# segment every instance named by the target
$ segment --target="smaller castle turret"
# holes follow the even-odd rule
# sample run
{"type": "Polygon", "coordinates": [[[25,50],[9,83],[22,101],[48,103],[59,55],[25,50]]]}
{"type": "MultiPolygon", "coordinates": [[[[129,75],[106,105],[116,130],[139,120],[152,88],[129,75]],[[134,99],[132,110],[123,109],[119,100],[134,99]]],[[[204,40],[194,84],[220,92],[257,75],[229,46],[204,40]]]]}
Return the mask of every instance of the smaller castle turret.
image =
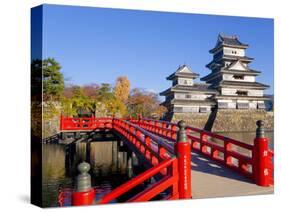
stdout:
{"type": "Polygon", "coordinates": [[[214,108],[215,102],[210,98],[217,93],[214,89],[208,89],[209,85],[205,83],[195,83],[194,81],[199,75],[195,73],[186,65],[182,65],[172,74],[165,79],[172,81],[172,87],[160,93],[161,96],[165,96],[165,101],[161,104],[166,107],[167,107],[168,111],[167,115],[170,117],[176,113],[187,113],[192,112],[199,113],[199,112],[203,113],[210,112],[213,106],[214,108]]]}

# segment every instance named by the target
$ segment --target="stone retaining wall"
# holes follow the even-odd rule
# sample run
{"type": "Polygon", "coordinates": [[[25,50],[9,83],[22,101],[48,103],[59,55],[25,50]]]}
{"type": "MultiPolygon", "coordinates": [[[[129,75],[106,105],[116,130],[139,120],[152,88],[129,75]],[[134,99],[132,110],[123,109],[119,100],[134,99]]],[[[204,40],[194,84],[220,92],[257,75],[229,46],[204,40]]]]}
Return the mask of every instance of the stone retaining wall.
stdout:
{"type": "MultiPolygon", "coordinates": [[[[238,109],[232,110],[229,109],[225,110],[218,110],[214,121],[213,122],[212,131],[221,132],[247,132],[256,130],[256,120],[263,120],[265,123],[265,128],[270,131],[273,131],[274,127],[274,117],[273,112],[270,112],[262,110],[236,110],[238,109]]],[[[172,122],[176,122],[182,119],[186,121],[188,125],[200,128],[205,128],[211,113],[202,114],[192,113],[188,113],[184,114],[174,114],[173,119],[172,117],[172,122]]]]}
{"type": "Polygon", "coordinates": [[[204,128],[206,124],[211,113],[187,113],[183,114],[174,114],[171,121],[173,122],[177,122],[181,120],[185,120],[188,125],[198,128],[204,128]]]}

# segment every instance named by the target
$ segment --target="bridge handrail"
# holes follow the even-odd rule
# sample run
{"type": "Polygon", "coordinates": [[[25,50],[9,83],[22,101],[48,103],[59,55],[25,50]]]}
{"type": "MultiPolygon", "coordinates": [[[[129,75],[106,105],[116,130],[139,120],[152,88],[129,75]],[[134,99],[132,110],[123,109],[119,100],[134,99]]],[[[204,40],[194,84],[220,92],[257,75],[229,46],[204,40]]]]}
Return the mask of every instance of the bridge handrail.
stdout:
{"type": "MultiPolygon", "coordinates": [[[[102,197],[98,204],[103,204],[108,203],[113,200],[119,197],[138,185],[142,183],[146,180],[149,179],[158,173],[162,170],[168,167],[173,164],[176,160],[176,158],[170,158],[149,169],[141,174],[133,178],[132,179],[113,190],[108,194],[102,197]]],[[[170,176],[167,177],[174,178],[171,184],[167,184],[166,186],[170,186],[171,185],[177,181],[177,176],[170,175],[170,176]]],[[[150,198],[152,198],[158,194],[159,193],[154,193],[154,195],[150,198]]],[[[138,200],[141,201],[141,199],[138,200]]]]}
{"type": "Polygon", "coordinates": [[[149,132],[150,131],[145,130],[137,125],[125,120],[119,119],[138,130],[144,135],[148,136],[155,142],[159,145],[163,147],[169,152],[172,154],[175,154],[174,148],[174,144],[168,144],[171,143],[170,141],[166,139],[149,132]]]}
{"type": "Polygon", "coordinates": [[[110,117],[104,117],[100,118],[92,117],[68,117],[61,115],[60,122],[60,131],[79,130],[92,130],[96,128],[102,127],[102,124],[107,124],[112,122],[112,118],[110,117]]]}
{"type": "MultiPolygon", "coordinates": [[[[186,126],[187,136],[190,140],[192,144],[192,148],[217,161],[223,164],[232,169],[237,171],[250,178],[256,181],[256,175],[254,170],[257,165],[257,161],[254,157],[255,148],[259,148],[257,146],[249,144],[224,136],[211,132],[193,127],[186,126]],[[217,139],[223,143],[218,144],[211,139],[217,139]]],[[[177,124],[164,121],[160,121],[152,119],[142,118],[136,119],[130,121],[152,132],[161,136],[175,141],[176,134],[177,130],[177,124]]],[[[273,184],[273,174],[274,170],[273,161],[274,154],[272,150],[268,149],[268,172],[270,184],[274,185],[273,184]]]]}
{"type": "MultiPolygon", "coordinates": [[[[201,129],[197,128],[187,125],[186,129],[189,130],[191,130],[198,133],[202,133],[211,137],[225,141],[230,142],[237,146],[239,146],[246,149],[251,150],[253,149],[253,146],[249,144],[244,143],[238,140],[221,135],[208,131],[201,129]]],[[[177,125],[176,123],[159,120],[149,119],[145,118],[140,120],[150,121],[154,121],[156,123],[163,123],[168,125],[168,127],[172,126],[177,127],[177,125]]],[[[176,130],[171,128],[166,128],[171,130],[175,132],[176,132],[176,130]]],[[[161,126],[157,126],[155,127],[159,127],[161,126]]],[[[137,120],[136,120],[134,121],[139,121],[137,120]]]]}
{"type": "MultiPolygon", "coordinates": [[[[113,119],[113,128],[123,135],[127,140],[135,146],[144,157],[148,161],[154,166],[158,165],[162,161],[172,157],[174,154],[177,158],[178,164],[178,168],[173,167],[172,172],[179,173],[178,188],[179,198],[183,199],[186,198],[191,198],[191,164],[190,143],[187,142],[185,134],[185,121],[178,122],[179,129],[177,138],[177,142],[167,143],[167,140],[153,134],[149,133],[145,130],[134,124],[129,121],[124,120],[120,119],[113,119]],[[152,144],[153,139],[155,144],[157,144],[157,153],[151,144],[152,144]]],[[[167,181],[161,182],[161,186],[163,186],[170,181],[166,179],[167,181]]],[[[165,176],[168,170],[166,169],[160,173],[165,176]]],[[[151,191],[146,191],[149,192],[143,195],[148,195],[151,191]]],[[[142,197],[138,197],[136,200],[142,197]]]]}
{"type": "Polygon", "coordinates": [[[59,139],[59,133],[57,133],[53,135],[42,139],[42,142],[45,143],[50,143],[57,142],[59,139]]]}

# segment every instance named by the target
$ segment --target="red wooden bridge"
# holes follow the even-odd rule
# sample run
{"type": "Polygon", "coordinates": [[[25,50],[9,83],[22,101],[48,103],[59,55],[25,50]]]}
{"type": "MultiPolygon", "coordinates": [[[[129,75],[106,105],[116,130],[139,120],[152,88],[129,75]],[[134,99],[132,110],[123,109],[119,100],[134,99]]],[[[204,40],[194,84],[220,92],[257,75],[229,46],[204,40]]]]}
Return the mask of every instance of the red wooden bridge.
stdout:
{"type": "MultiPolygon", "coordinates": [[[[164,191],[169,191],[165,199],[182,199],[255,194],[264,194],[273,192],[273,151],[268,148],[268,140],[264,135],[263,121],[258,121],[257,135],[252,145],[250,144],[190,126],[186,126],[185,122],[181,121],[177,124],[163,121],[139,118],[135,119],[103,118],[75,118],[62,116],[60,124],[61,132],[73,132],[103,130],[110,130],[116,133],[123,139],[131,143],[144,157],[151,165],[152,167],[120,186],[116,188],[94,203],[99,204],[108,203],[128,192],[145,181],[157,175],[162,177],[154,183],[127,201],[130,202],[149,201],[159,194],[164,191]]],[[[78,202],[72,204],[75,205],[92,204],[93,200],[92,189],[77,191],[71,196],[75,199],[78,193],[78,202]]],[[[60,205],[63,205],[63,196],[68,195],[60,192],[60,205]]]]}

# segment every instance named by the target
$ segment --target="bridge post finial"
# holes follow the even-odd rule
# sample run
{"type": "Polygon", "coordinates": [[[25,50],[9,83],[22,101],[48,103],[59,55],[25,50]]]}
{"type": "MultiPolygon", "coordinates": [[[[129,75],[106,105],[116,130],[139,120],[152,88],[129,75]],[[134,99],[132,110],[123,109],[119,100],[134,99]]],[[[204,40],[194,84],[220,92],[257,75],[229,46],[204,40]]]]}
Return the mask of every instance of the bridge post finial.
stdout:
{"type": "Polygon", "coordinates": [[[187,126],[185,121],[182,120],[178,122],[178,125],[179,129],[177,133],[177,140],[175,148],[177,156],[178,162],[179,181],[178,184],[179,199],[190,199],[191,197],[191,147],[190,142],[187,141],[186,128],[187,126]]]}
{"type": "Polygon", "coordinates": [[[89,173],[90,167],[89,163],[85,162],[83,162],[79,164],[77,168],[79,172],[79,174],[76,179],[76,191],[81,192],[87,191],[91,189],[91,177],[89,173]]]}
{"type": "Polygon", "coordinates": [[[187,142],[186,127],[186,122],[182,120],[178,122],[178,125],[179,129],[177,135],[177,142],[187,142]]]}
{"type": "Polygon", "coordinates": [[[77,168],[79,172],[78,176],[76,178],[76,190],[72,195],[72,205],[76,206],[85,205],[92,205],[94,200],[95,194],[94,190],[91,185],[91,177],[89,173],[88,173],[90,169],[90,164],[85,162],[83,162],[79,164],[77,168]]]}
{"type": "Polygon", "coordinates": [[[264,121],[260,120],[259,119],[256,123],[257,127],[256,132],[256,138],[264,138],[265,136],[265,134],[264,121]]]}
{"type": "Polygon", "coordinates": [[[253,158],[254,163],[253,166],[253,171],[255,182],[258,185],[268,187],[266,186],[270,186],[270,181],[269,183],[270,178],[269,165],[270,159],[269,155],[268,142],[269,144],[268,138],[265,137],[265,132],[264,123],[261,119],[256,122],[257,127],[256,132],[256,137],[254,141],[253,158]]]}

